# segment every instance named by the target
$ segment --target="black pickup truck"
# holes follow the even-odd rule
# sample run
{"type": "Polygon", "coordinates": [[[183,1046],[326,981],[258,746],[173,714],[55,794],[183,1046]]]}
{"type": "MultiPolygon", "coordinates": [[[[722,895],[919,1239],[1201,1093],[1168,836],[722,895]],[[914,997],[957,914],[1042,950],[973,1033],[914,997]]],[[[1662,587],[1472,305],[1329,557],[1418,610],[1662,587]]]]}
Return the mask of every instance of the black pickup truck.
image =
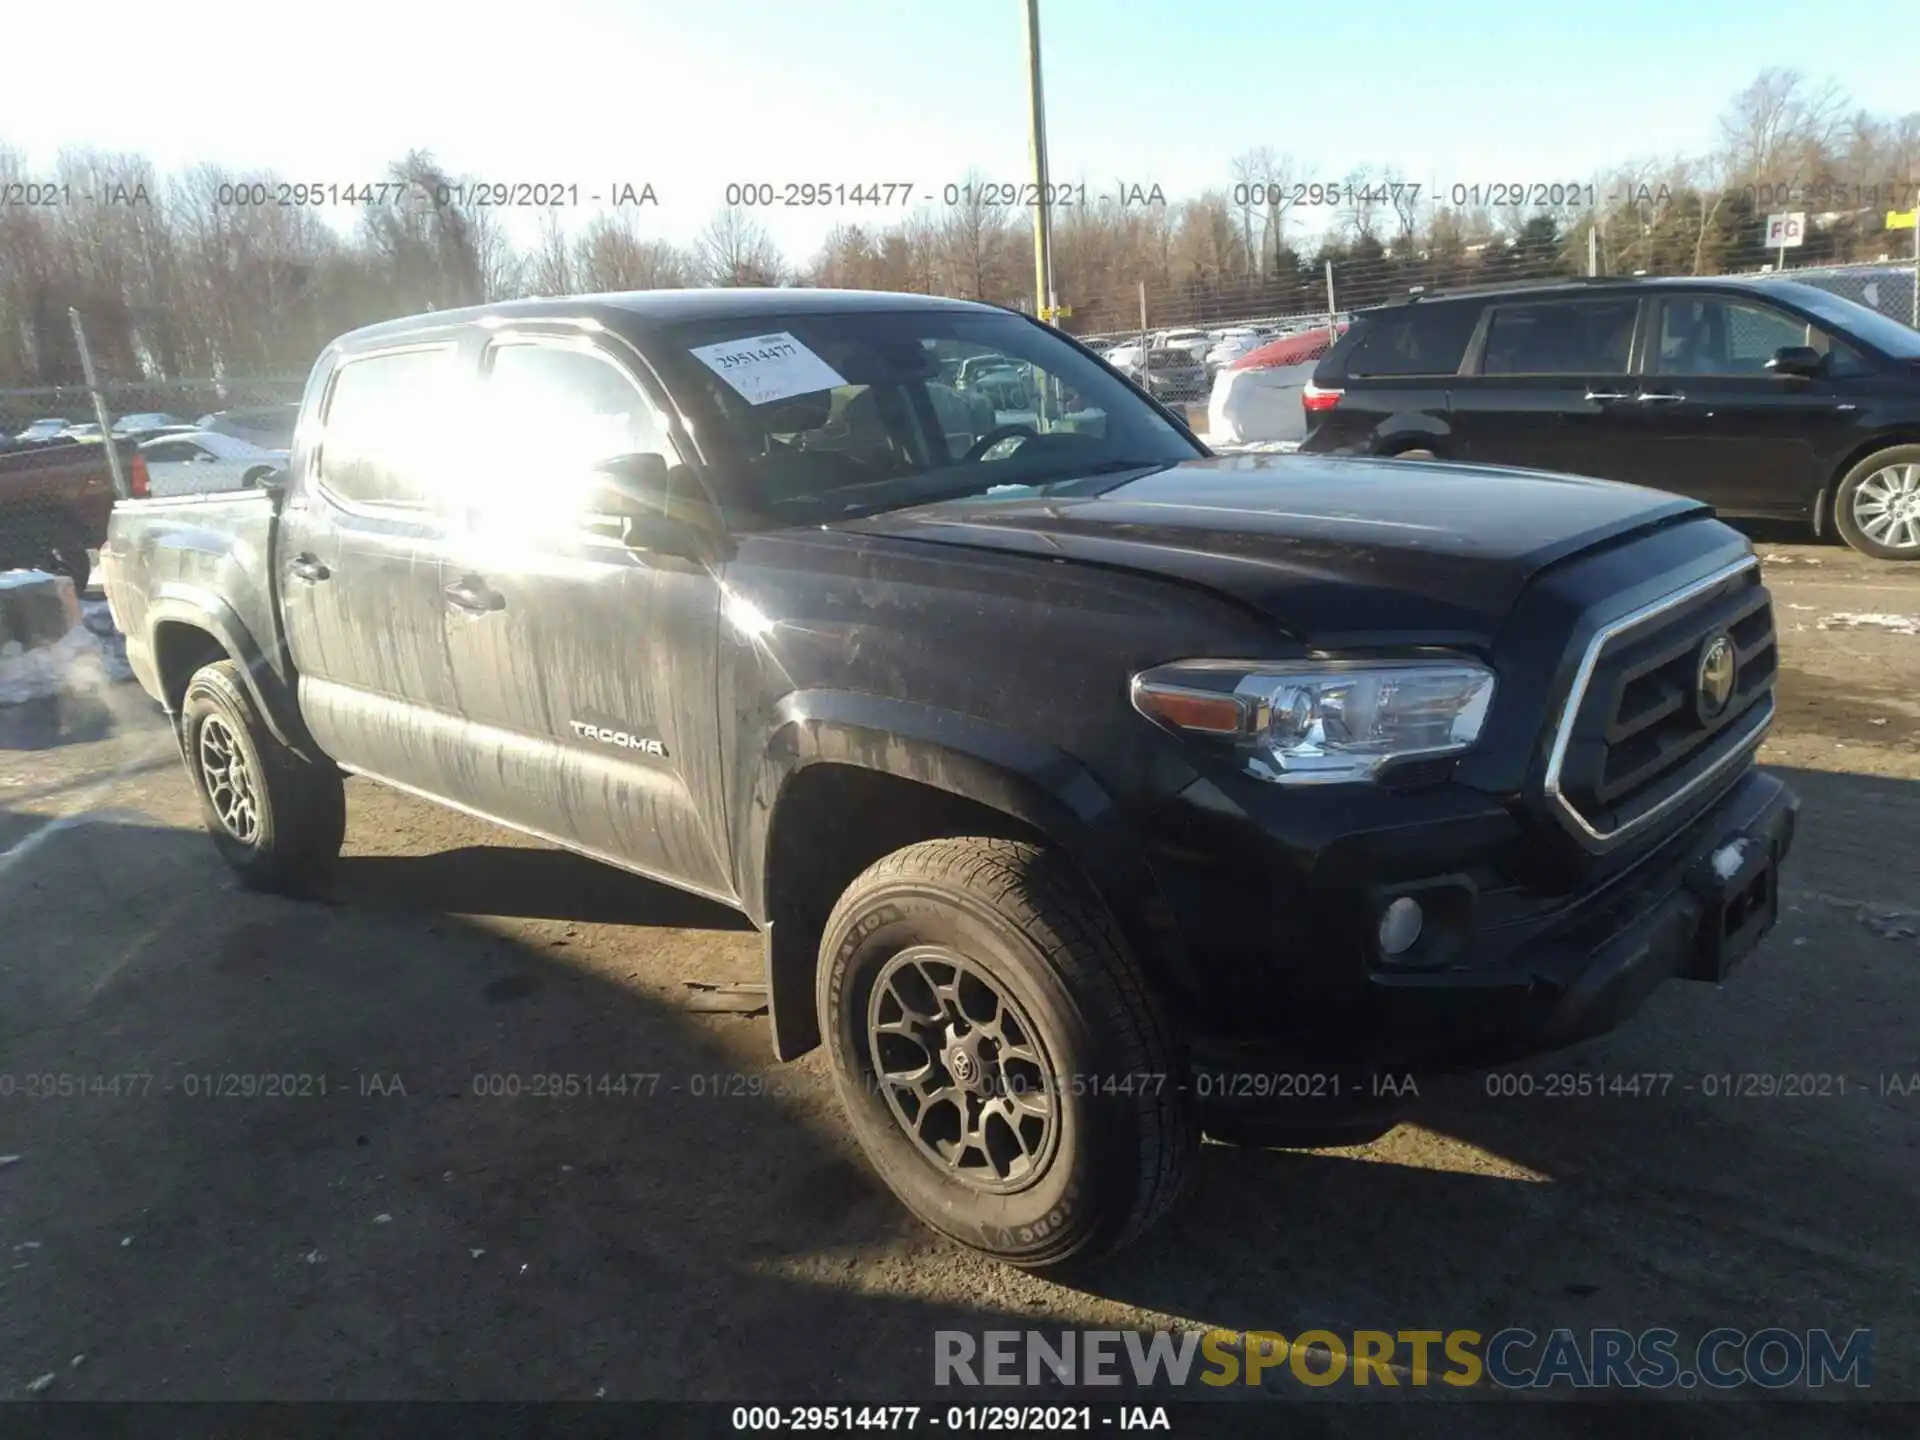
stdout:
{"type": "Polygon", "coordinates": [[[1324,1143],[1384,1129],[1401,1076],[1502,1064],[1608,1030],[1669,976],[1718,983],[1772,924],[1797,801],[1753,762],[1775,707],[1772,606],[1748,542],[1696,501],[1620,484],[1533,472],[1389,460],[1214,456],[1169,412],[1061,333],[996,307],[893,294],[725,290],[520,301],[381,324],[335,341],[311,372],[288,470],[257,493],[121,503],[102,563],[138,678],[171,714],[214,841],[246,883],[297,892],[337,855],[345,823],[342,772],[370,777],[739,908],[764,934],[773,1046],[785,1060],[824,1044],[854,1132],[895,1193],[931,1226],[1013,1264],[1044,1268],[1117,1248],[1165,1210],[1204,1131],[1236,1143],[1324,1143]],[[961,362],[990,355],[1023,367],[1026,407],[989,416],[943,384],[961,362]]]}

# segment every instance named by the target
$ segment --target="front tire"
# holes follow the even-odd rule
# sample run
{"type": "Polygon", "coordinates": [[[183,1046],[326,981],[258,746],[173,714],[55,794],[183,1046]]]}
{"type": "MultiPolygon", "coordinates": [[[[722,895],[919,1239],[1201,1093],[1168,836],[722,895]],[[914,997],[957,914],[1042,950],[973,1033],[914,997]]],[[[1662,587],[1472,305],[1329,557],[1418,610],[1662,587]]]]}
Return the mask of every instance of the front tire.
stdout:
{"type": "Polygon", "coordinates": [[[1108,911],[1056,854],[1024,842],[971,837],[917,843],[877,861],[847,888],[826,924],[821,947],[816,1002],[832,1070],[856,1137],[894,1194],[927,1225],[984,1254],[1030,1270],[1095,1259],[1126,1246],[1166,1212],[1184,1181],[1199,1137],[1186,1095],[1184,1057],[1172,1026],[1108,911]]]}
{"type": "Polygon", "coordinates": [[[203,667],[190,678],[181,706],[181,744],[189,775],[201,803],[204,821],[222,856],[247,888],[280,893],[305,893],[336,860],[345,837],[344,780],[333,765],[309,761],[280,743],[265,725],[233,662],[221,661],[203,667]]]}
{"type": "Polygon", "coordinates": [[[1835,491],[1832,512],[1835,529],[1853,549],[1878,559],[1920,561],[1920,445],[1894,446],[1868,456],[1849,471],[1835,491]]]}

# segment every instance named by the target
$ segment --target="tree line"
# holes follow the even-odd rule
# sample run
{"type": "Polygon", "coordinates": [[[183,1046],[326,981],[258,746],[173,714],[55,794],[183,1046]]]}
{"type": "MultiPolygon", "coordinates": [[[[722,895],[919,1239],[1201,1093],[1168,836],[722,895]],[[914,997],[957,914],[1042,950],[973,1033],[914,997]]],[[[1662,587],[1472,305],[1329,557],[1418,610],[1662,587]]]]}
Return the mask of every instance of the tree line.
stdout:
{"type": "MultiPolygon", "coordinates": [[[[344,230],[311,205],[232,204],[236,193],[271,191],[278,178],[203,165],[163,177],[140,155],[63,153],[50,176],[29,176],[21,154],[0,147],[0,388],[75,383],[81,372],[67,310],[80,312],[102,377],[150,381],[298,374],[333,335],[392,316],[519,296],[702,285],[811,285],[934,293],[1032,307],[1031,210],[998,202],[990,184],[953,186],[960,202],[878,223],[842,223],[802,262],[784,255],[752,208],[726,207],[686,246],[646,234],[644,206],[604,210],[575,225],[568,211],[548,209],[532,241],[516,245],[495,209],[475,204],[432,155],[415,150],[390,166],[390,186],[344,230]]],[[[1793,70],[1767,69],[1723,107],[1716,146],[1703,155],[1634,159],[1579,185],[1456,188],[1438,195],[1389,166],[1328,178],[1293,153],[1267,146],[1232,157],[1220,185],[1157,203],[1112,196],[1053,210],[1052,257],[1056,298],[1073,308],[1064,328],[1091,335],[1137,326],[1143,297],[1153,326],[1325,310],[1329,261],[1342,310],[1378,302],[1415,285],[1582,273],[1712,274],[1754,268],[1772,258],[1762,234],[1768,212],[1805,210],[1811,225],[1796,265],[1910,256],[1910,239],[1885,232],[1885,211],[1914,207],[1920,174],[1920,114],[1877,115],[1793,70]]]]}

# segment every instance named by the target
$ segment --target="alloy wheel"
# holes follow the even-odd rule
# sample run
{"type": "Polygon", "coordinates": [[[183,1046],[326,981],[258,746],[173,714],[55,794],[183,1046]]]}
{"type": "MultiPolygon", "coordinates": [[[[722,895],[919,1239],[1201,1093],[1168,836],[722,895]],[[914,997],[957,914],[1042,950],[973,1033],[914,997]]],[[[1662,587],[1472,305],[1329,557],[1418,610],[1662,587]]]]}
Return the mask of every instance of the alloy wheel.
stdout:
{"type": "Polygon", "coordinates": [[[1889,465],[1870,474],[1855,487],[1851,502],[1853,518],[1860,531],[1870,540],[1893,549],[1920,549],[1920,464],[1906,463],[1889,465]]]}
{"type": "Polygon", "coordinates": [[[259,806],[253,775],[233,730],[219,716],[209,716],[201,722],[198,745],[200,770],[209,800],[221,824],[233,838],[247,844],[253,844],[260,832],[259,806]]]}
{"type": "Polygon", "coordinates": [[[1043,1174],[1060,1137],[1060,1106],[1044,1045],[1028,1016],[1003,987],[976,965],[943,946],[911,947],[890,959],[875,980],[868,1007],[868,1046],[875,1079],[899,1125],[931,1165],[975,1188],[994,1194],[1024,1189],[1043,1174]]]}

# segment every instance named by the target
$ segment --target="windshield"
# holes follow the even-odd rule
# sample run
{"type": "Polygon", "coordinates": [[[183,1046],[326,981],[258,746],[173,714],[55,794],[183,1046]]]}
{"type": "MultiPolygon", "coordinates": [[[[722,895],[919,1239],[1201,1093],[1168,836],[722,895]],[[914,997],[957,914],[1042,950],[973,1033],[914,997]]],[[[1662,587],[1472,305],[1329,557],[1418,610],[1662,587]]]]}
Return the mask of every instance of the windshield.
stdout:
{"type": "Polygon", "coordinates": [[[1047,329],[1011,314],[923,309],[717,320],[672,328],[660,361],[689,400],[699,432],[735,505],[773,525],[818,523],[977,494],[1029,495],[1126,468],[1177,463],[1206,454],[1135,391],[1047,329]]]}
{"type": "Polygon", "coordinates": [[[1891,357],[1901,359],[1920,359],[1920,331],[1856,302],[1806,283],[1791,283],[1789,298],[1811,314],[1837,328],[1845,335],[1857,338],[1891,357]]]}

